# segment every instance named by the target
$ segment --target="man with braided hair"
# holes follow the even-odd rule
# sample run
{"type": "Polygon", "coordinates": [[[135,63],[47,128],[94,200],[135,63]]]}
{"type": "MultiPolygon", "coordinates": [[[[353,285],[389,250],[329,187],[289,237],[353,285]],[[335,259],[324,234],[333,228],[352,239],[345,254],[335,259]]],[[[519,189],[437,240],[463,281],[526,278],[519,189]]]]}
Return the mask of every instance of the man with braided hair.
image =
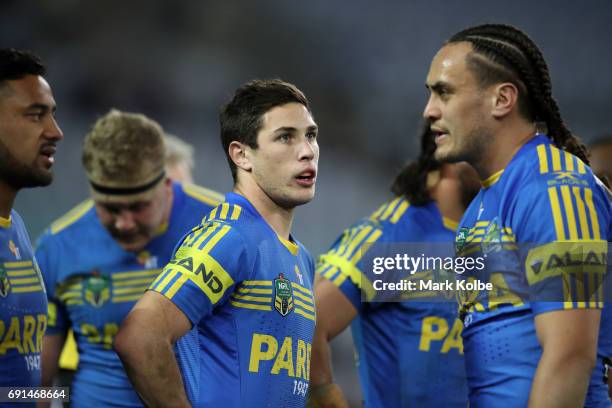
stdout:
{"type": "Polygon", "coordinates": [[[486,268],[480,276],[461,276],[458,280],[485,279],[495,285],[492,291],[467,291],[460,296],[470,406],[546,407],[609,406],[603,395],[590,395],[585,399],[591,373],[603,380],[602,362],[597,358],[597,340],[603,296],[599,290],[605,269],[607,242],[612,236],[612,208],[603,188],[589,169],[585,148],[565,126],[551,92],[551,83],[546,63],[539,49],[525,33],[511,26],[490,24],[469,28],[454,35],[434,57],[425,83],[431,94],[423,113],[435,135],[437,160],[450,162],[467,161],[478,171],[483,187],[462,218],[456,240],[457,255],[478,251],[487,255],[486,268]],[[587,267],[584,254],[594,255],[598,259],[587,267]],[[584,252],[570,251],[569,242],[584,252]]]}

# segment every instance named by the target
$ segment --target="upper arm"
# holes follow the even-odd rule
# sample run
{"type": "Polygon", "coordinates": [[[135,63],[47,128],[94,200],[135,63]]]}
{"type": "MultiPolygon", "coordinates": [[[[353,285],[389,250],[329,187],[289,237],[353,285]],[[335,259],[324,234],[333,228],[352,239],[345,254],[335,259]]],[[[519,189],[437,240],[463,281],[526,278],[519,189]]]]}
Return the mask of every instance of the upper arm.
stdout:
{"type": "Polygon", "coordinates": [[[315,284],[315,292],[317,315],[317,319],[316,330],[325,336],[326,340],[330,341],[346,328],[357,315],[357,310],[353,305],[337,286],[327,279],[319,276],[318,275],[315,284]]]}
{"type": "Polygon", "coordinates": [[[49,335],[47,333],[43,338],[43,346],[41,355],[42,363],[42,386],[51,386],[55,375],[57,371],[59,362],[59,358],[66,339],[66,332],[49,335]]]}
{"type": "Polygon", "coordinates": [[[596,354],[598,333],[601,311],[596,309],[578,309],[574,310],[553,311],[536,315],[535,320],[536,330],[539,341],[545,351],[553,352],[559,358],[571,358],[575,357],[594,358],[596,354]]]}
{"type": "Polygon", "coordinates": [[[154,332],[156,336],[160,336],[173,343],[179,338],[183,336],[191,327],[191,323],[185,314],[172,302],[157,292],[147,291],[136,304],[122,325],[122,330],[134,329],[137,333],[149,331],[154,332]]]}

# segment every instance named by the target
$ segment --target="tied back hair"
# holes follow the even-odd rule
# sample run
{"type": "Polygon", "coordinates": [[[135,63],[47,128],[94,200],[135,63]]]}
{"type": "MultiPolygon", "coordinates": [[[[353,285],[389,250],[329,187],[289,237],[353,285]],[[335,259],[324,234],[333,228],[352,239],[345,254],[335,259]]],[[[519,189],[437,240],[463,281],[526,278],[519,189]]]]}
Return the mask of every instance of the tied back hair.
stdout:
{"type": "Polygon", "coordinates": [[[587,149],[576,136],[572,134],[563,121],[557,103],[552,95],[552,87],[548,67],[541,51],[526,33],[510,25],[496,24],[485,24],[466,29],[452,36],[447,43],[468,42],[472,45],[474,51],[468,58],[467,63],[483,86],[487,86],[499,82],[512,82],[519,90],[519,111],[526,119],[545,124],[547,135],[557,147],[575,155],[589,165],[587,149]]]}

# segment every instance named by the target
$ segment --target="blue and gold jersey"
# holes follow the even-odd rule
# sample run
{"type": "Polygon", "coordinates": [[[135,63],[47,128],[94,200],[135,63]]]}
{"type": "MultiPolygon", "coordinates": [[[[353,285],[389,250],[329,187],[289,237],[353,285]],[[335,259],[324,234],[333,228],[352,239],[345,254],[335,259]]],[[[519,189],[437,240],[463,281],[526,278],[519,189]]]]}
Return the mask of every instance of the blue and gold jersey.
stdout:
{"type": "Polygon", "coordinates": [[[41,376],[41,361],[40,357],[43,336],[47,325],[47,303],[43,281],[34,257],[30,241],[21,217],[13,210],[9,219],[0,218],[0,387],[16,386],[25,387],[40,386],[41,376]]]}
{"type": "Polygon", "coordinates": [[[363,264],[366,253],[363,246],[373,243],[453,243],[456,223],[442,217],[436,205],[432,203],[424,206],[411,206],[405,198],[397,198],[380,206],[376,212],[345,230],[328,252],[320,257],[317,267],[318,274],[334,283],[351,302],[359,313],[351,326],[357,352],[360,380],[366,407],[466,407],[467,397],[461,336],[462,324],[457,318],[457,308],[455,302],[420,302],[412,300],[401,302],[373,303],[362,302],[362,292],[369,290],[367,266],[363,264]]]}
{"type": "Polygon", "coordinates": [[[218,203],[222,196],[197,186],[174,183],[172,208],[169,220],[164,230],[139,253],[125,252],[101,224],[95,210],[93,201],[88,200],[51,225],[39,241],[36,253],[48,289],[49,307],[49,334],[64,333],[70,328],[74,331],[79,353],[79,365],[72,385],[71,400],[74,406],[141,406],[140,400],[132,388],[119,359],[113,349],[113,341],[122,321],[171,257],[172,251],[181,237],[195,225],[218,203]]]}
{"type": "Polygon", "coordinates": [[[315,322],[315,308],[312,290],[314,267],[312,260],[305,248],[295,241],[286,241],[277,235],[245,197],[229,192],[225,202],[212,211],[199,226],[186,235],[169,263],[150,288],[168,298],[183,312],[193,325],[193,330],[177,342],[178,359],[188,397],[194,406],[229,407],[304,407],[309,381],[311,345],[315,322]]]}
{"type": "Polygon", "coordinates": [[[603,188],[587,166],[576,157],[554,146],[546,136],[537,135],[518,151],[506,168],[483,182],[483,187],[464,215],[456,239],[457,253],[461,256],[486,256],[487,269],[477,276],[494,284],[494,290],[465,292],[461,297],[461,311],[464,321],[463,335],[471,406],[494,406],[502,401],[509,406],[526,406],[532,381],[541,353],[535,330],[534,316],[548,311],[583,308],[603,308],[602,274],[605,270],[607,240],[611,238],[612,209],[603,188]],[[592,246],[595,250],[581,252],[578,260],[569,243],[592,246]],[[591,265],[593,270],[583,270],[582,265],[591,265]]]}

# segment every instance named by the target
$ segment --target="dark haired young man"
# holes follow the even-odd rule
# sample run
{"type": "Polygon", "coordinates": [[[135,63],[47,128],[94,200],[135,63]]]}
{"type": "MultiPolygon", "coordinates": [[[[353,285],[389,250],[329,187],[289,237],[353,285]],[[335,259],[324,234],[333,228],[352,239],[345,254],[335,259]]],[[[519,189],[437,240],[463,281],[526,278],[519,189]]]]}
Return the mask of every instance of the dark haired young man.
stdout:
{"type": "MultiPolygon", "coordinates": [[[[409,164],[397,175],[392,188],[395,197],[382,205],[372,214],[348,228],[319,260],[315,290],[317,305],[317,324],[312,354],[311,387],[308,407],[344,407],[348,406],[338,386],[333,383],[328,343],[350,324],[359,361],[359,372],[365,407],[465,407],[467,403],[467,391],[461,334],[462,324],[457,318],[456,301],[425,301],[406,292],[408,296],[403,302],[364,302],[372,285],[367,245],[378,244],[400,244],[415,256],[421,256],[413,248],[425,248],[429,245],[439,246],[452,246],[458,221],[479,188],[478,177],[468,164],[441,164],[432,157],[436,147],[428,127],[421,136],[421,152],[417,160],[409,164]]],[[[422,279],[434,279],[430,275],[422,279]]]]}
{"type": "Polygon", "coordinates": [[[47,325],[47,302],[42,278],[34,257],[30,240],[21,217],[12,208],[18,191],[23,188],[49,185],[52,180],[52,167],[57,143],[64,137],[54,117],[56,106],[50,86],[44,78],[46,70],[39,58],[28,52],[11,49],[0,49],[0,280],[0,387],[40,387],[41,375],[40,356],[43,336],[47,325]]]}
{"type": "MultiPolygon", "coordinates": [[[[612,209],[604,190],[587,166],[586,150],[564,125],[551,91],[551,83],[545,60],[535,43],[522,31],[507,25],[489,24],[469,28],[454,35],[438,52],[432,61],[426,82],[430,96],[423,115],[431,124],[437,146],[435,158],[447,162],[466,161],[477,170],[483,187],[462,218],[456,240],[459,255],[479,248],[488,255],[486,275],[479,277],[494,283],[495,290],[466,293],[462,300],[461,310],[470,406],[578,407],[584,405],[591,372],[603,386],[603,366],[596,357],[600,315],[604,299],[599,290],[605,269],[605,262],[595,266],[585,256],[593,250],[607,252],[606,244],[612,235],[612,209]],[[582,250],[584,255],[572,251],[568,242],[582,250]]],[[[594,395],[586,399],[586,405],[610,404],[594,395]]]]}
{"type": "Polygon", "coordinates": [[[309,382],[310,356],[315,317],[312,283],[314,267],[310,254],[290,234],[295,207],[307,203],[314,197],[319,151],[316,126],[307,99],[295,86],[279,80],[254,80],[240,87],[221,112],[221,138],[235,182],[233,192],[179,243],[172,260],[125,320],[116,339],[115,345],[132,381],[144,402],[150,406],[207,406],[304,407],[309,382]],[[175,359],[172,346],[176,342],[177,355],[175,359]]]}

